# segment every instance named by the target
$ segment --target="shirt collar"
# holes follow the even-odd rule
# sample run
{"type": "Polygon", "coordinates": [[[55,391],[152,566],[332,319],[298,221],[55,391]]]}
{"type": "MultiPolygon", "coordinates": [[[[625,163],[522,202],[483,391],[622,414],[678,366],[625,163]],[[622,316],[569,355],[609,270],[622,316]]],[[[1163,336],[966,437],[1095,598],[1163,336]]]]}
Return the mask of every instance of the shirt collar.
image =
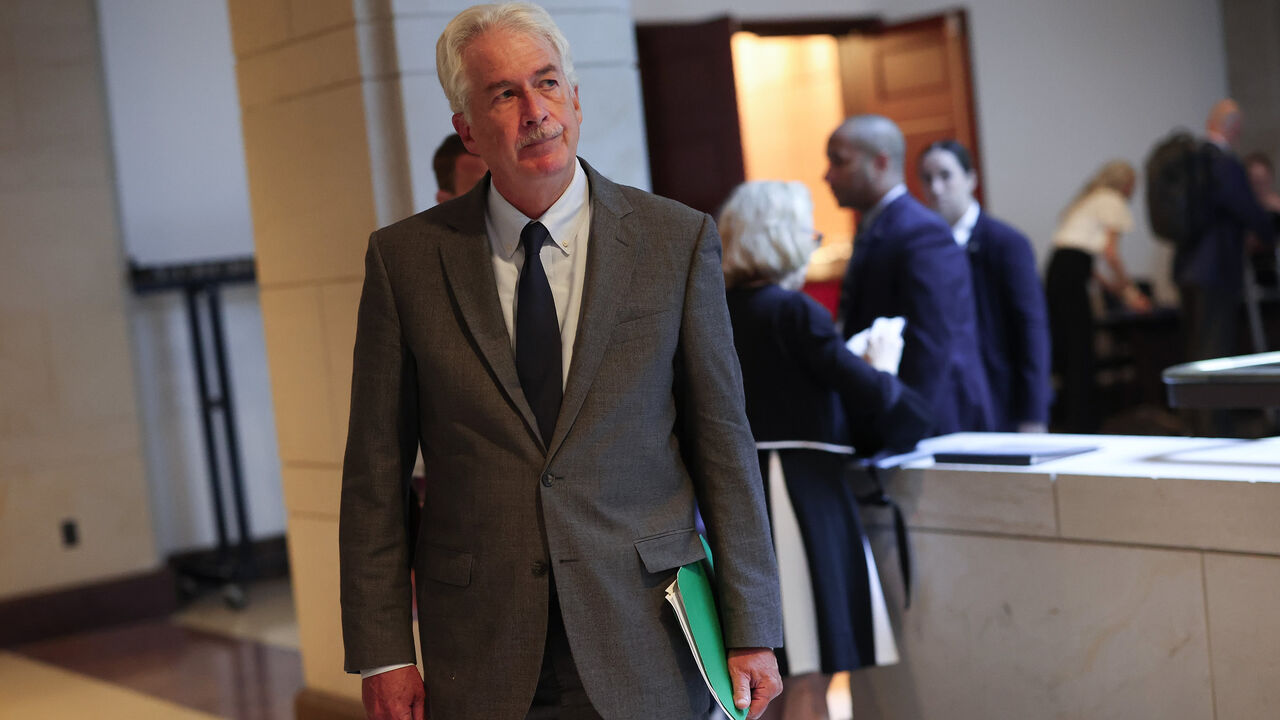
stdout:
{"type": "Polygon", "coordinates": [[[573,232],[573,221],[589,202],[589,183],[580,161],[575,158],[573,178],[564,192],[540,218],[529,218],[517,209],[491,185],[487,203],[488,221],[495,232],[497,245],[503,258],[510,259],[519,247],[521,232],[526,224],[534,220],[541,222],[547,229],[555,244],[565,255],[570,255],[576,239],[573,232]]]}
{"type": "Polygon", "coordinates": [[[953,235],[957,244],[963,247],[967,246],[979,216],[980,210],[980,205],[975,199],[965,212],[952,227],[953,235]]]}
{"type": "Polygon", "coordinates": [[[863,229],[870,228],[874,221],[886,207],[907,192],[906,186],[902,183],[898,183],[883,195],[873,208],[866,213],[860,224],[863,229]]]}

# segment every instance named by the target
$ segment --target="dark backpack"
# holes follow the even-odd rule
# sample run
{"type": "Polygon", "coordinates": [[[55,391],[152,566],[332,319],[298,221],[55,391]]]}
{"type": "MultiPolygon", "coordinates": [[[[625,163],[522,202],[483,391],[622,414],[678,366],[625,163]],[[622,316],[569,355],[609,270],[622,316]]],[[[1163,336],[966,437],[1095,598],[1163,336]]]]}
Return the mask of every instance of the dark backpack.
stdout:
{"type": "Polygon", "coordinates": [[[1175,131],[1158,143],[1149,155],[1145,164],[1147,209],[1150,226],[1156,236],[1184,250],[1194,245],[1206,227],[1211,210],[1209,152],[1210,144],[1202,142],[1185,131],[1175,131]]]}

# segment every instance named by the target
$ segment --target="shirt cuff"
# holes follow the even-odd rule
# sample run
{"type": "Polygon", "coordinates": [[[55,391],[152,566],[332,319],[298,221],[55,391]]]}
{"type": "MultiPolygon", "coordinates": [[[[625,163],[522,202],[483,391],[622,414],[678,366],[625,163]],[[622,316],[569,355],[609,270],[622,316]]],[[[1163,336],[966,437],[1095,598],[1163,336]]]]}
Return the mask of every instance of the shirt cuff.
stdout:
{"type": "Polygon", "coordinates": [[[376,675],[406,667],[412,667],[414,664],[406,663],[397,664],[387,665],[370,669],[362,670],[360,673],[362,680],[376,675]]]}

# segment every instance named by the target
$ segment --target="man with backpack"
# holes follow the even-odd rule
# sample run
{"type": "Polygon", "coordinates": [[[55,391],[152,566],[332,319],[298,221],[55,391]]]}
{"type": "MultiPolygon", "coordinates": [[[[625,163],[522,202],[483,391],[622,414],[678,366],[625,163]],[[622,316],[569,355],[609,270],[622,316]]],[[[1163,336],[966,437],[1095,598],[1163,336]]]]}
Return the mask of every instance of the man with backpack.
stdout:
{"type": "Polygon", "coordinates": [[[1232,355],[1237,351],[1240,303],[1242,299],[1245,264],[1245,236],[1252,231],[1263,243],[1272,243],[1271,227],[1251,188],[1247,173],[1232,147],[1240,133],[1242,118],[1239,108],[1233,100],[1221,100],[1210,112],[1206,127],[1207,141],[1203,147],[1207,184],[1203,199],[1203,225],[1196,230],[1194,242],[1179,244],[1174,261],[1174,279],[1179,285],[1188,332],[1189,352],[1193,360],[1232,355]]]}
{"type": "Polygon", "coordinates": [[[1151,226],[1156,235],[1175,244],[1173,278],[1180,290],[1187,333],[1189,359],[1194,360],[1231,355],[1237,351],[1239,306],[1242,298],[1245,262],[1245,237],[1251,232],[1266,245],[1274,241],[1267,220],[1252,191],[1246,171],[1231,147],[1240,134],[1242,117],[1237,103],[1229,99],[1218,102],[1208,116],[1205,142],[1183,132],[1174,134],[1159,143],[1147,160],[1147,204],[1151,226]]]}
{"type": "MultiPolygon", "coordinates": [[[[1175,243],[1173,278],[1179,287],[1188,358],[1193,361],[1237,354],[1240,310],[1246,265],[1245,239],[1251,232],[1268,247],[1274,242],[1268,218],[1253,193],[1246,170],[1232,148],[1241,131],[1242,115],[1237,103],[1226,98],[1214,105],[1207,119],[1205,142],[1200,142],[1186,134],[1175,134],[1157,146],[1147,161],[1147,199],[1151,226],[1157,235],[1175,243]]],[[[1216,411],[1201,432],[1228,436],[1231,430],[1229,414],[1216,411]]]]}

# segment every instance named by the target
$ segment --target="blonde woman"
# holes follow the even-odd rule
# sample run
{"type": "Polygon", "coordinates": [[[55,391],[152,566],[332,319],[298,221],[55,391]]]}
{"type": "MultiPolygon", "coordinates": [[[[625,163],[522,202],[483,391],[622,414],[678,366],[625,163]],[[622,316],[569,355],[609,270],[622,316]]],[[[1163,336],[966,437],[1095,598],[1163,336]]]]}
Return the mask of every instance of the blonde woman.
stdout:
{"type": "Polygon", "coordinates": [[[1120,298],[1127,308],[1136,312],[1150,311],[1150,301],[1130,280],[1118,251],[1119,238],[1133,227],[1133,218],[1129,205],[1136,182],[1136,171],[1124,160],[1114,160],[1101,167],[1065,209],[1053,239],[1054,250],[1048,267],[1046,286],[1052,346],[1052,365],[1059,382],[1055,406],[1058,426],[1062,431],[1088,433],[1098,430],[1094,376],[1094,318],[1089,296],[1090,281],[1096,281],[1107,291],[1120,298]],[[1094,265],[1097,257],[1104,259],[1108,272],[1102,272],[1094,265]]]}
{"type": "MultiPolygon", "coordinates": [[[[788,685],[782,700],[788,707],[824,693],[830,674],[897,661],[897,652],[879,581],[850,485],[841,480],[851,454],[872,454],[881,448],[908,449],[931,428],[930,407],[896,378],[848,351],[826,308],[797,290],[819,237],[813,228],[812,203],[807,189],[798,182],[749,182],[735,189],[718,219],[729,310],[742,371],[748,421],[757,443],[782,584],[785,648],[779,653],[784,674],[808,677],[788,685]]],[[[868,358],[879,366],[883,358],[868,358]]]]}

